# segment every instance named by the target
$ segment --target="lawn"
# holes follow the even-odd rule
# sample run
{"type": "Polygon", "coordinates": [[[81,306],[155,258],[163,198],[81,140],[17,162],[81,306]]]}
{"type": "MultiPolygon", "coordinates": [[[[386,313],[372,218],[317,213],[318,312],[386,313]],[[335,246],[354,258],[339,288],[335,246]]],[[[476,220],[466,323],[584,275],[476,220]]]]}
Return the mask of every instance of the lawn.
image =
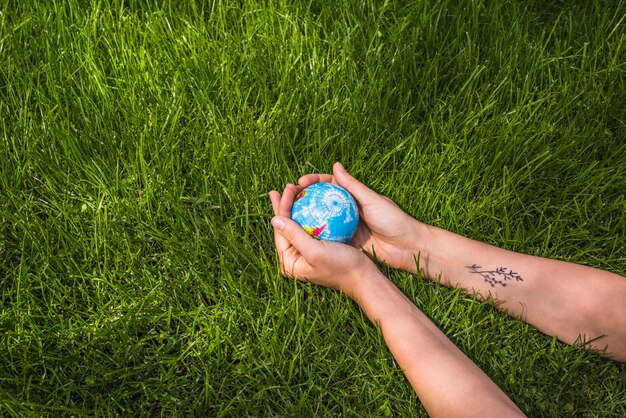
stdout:
{"type": "MultiPolygon", "coordinates": [[[[5,416],[423,416],[427,415],[375,328],[345,295],[281,278],[274,251],[268,193],[309,172],[328,172],[337,159],[355,176],[421,221],[511,250],[589,265],[626,275],[626,2],[621,0],[361,1],[290,1],[60,0],[37,1],[7,0],[0,5],[0,415],[5,416]]],[[[462,292],[381,266],[386,275],[530,416],[626,416],[626,366],[575,346],[568,346],[462,292]]]]}

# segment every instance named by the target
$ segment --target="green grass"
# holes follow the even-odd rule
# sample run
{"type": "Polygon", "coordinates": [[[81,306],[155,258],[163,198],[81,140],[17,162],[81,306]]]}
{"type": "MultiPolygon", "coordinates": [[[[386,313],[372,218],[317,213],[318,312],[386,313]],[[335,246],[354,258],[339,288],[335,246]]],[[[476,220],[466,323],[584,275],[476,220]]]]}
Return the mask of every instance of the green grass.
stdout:
{"type": "MultiPolygon", "coordinates": [[[[626,275],[626,3],[622,1],[387,1],[229,2],[8,0],[0,8],[0,415],[357,416],[425,416],[423,409],[377,332],[353,303],[339,293],[281,279],[274,254],[267,192],[312,171],[326,172],[340,159],[353,174],[422,221],[513,250],[595,266],[626,275]]],[[[626,414],[626,368],[595,353],[564,345],[462,293],[404,273],[385,270],[389,277],[530,416],[622,416],[626,414]]]]}

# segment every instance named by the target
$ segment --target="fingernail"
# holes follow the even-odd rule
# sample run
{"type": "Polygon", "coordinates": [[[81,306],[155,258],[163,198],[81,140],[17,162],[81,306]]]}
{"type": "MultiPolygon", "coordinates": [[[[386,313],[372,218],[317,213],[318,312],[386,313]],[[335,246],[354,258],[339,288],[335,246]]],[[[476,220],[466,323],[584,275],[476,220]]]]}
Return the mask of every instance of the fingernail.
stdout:
{"type": "Polygon", "coordinates": [[[273,217],[271,221],[272,225],[279,231],[283,229],[285,225],[285,221],[283,218],[279,217],[273,217]]]}
{"type": "Polygon", "coordinates": [[[338,170],[344,173],[346,172],[345,168],[343,166],[340,162],[337,162],[338,168],[338,170]]]}

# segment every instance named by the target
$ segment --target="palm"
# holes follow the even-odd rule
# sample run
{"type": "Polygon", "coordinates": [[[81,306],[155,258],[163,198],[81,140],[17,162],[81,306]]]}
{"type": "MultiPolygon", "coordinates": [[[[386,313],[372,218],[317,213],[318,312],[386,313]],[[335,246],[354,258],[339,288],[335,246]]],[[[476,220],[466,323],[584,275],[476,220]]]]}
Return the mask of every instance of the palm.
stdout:
{"type": "MultiPolygon", "coordinates": [[[[282,252],[282,260],[284,272],[286,276],[296,278],[305,281],[309,281],[314,278],[315,283],[319,281],[318,277],[320,272],[327,269],[339,273],[343,270],[348,271],[361,264],[363,255],[352,247],[340,244],[316,241],[316,245],[320,245],[319,254],[323,254],[323,266],[318,265],[307,260],[294,246],[290,245],[282,252]]],[[[327,286],[331,286],[326,283],[318,283],[327,286]]]]}
{"type": "Polygon", "coordinates": [[[408,216],[391,201],[383,196],[373,202],[361,205],[361,216],[362,220],[351,243],[358,248],[362,248],[371,255],[395,268],[406,268],[414,260],[407,260],[407,254],[405,250],[410,244],[412,238],[406,228],[406,224],[408,216]]]}

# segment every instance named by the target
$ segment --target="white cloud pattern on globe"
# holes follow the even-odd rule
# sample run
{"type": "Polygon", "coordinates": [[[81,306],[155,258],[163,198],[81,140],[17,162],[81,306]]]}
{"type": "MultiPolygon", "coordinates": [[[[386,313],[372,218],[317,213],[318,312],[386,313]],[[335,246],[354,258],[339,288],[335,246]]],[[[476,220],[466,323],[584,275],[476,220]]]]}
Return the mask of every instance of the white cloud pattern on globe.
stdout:
{"type": "Polygon", "coordinates": [[[292,207],[292,219],[302,226],[305,231],[315,238],[322,240],[345,243],[349,242],[357,229],[359,220],[356,202],[349,192],[339,186],[329,183],[322,182],[311,185],[302,191],[298,196],[292,207]]]}

